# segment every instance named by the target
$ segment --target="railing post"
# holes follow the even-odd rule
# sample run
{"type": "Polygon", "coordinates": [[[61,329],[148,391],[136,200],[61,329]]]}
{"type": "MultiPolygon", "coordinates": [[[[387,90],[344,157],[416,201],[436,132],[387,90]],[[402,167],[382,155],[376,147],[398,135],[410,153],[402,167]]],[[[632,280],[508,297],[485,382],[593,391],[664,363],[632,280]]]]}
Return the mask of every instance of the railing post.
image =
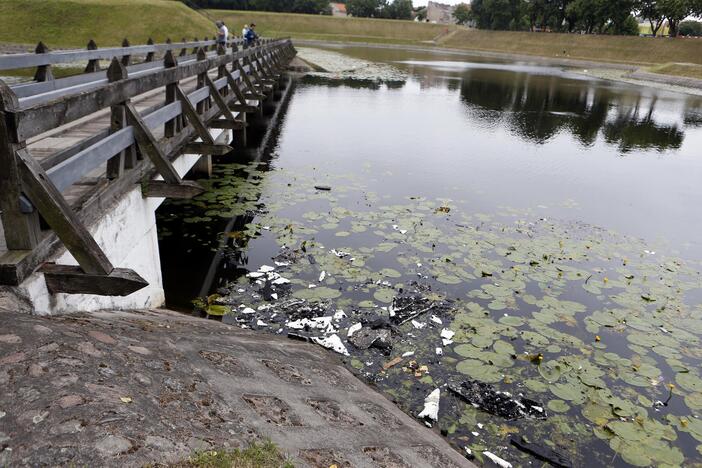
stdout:
{"type": "MultiPolygon", "coordinates": [[[[183,47],[180,52],[181,53],[178,55],[182,57],[187,55],[187,48],[185,47],[183,47]]],[[[181,42],[186,43],[187,43],[187,39],[184,37],[183,37],[181,42]]]]}
{"type": "MultiPolygon", "coordinates": [[[[226,46],[220,43],[217,48],[217,55],[221,57],[227,54],[226,50],[226,46]]],[[[218,76],[217,74],[218,79],[225,77],[226,66],[226,62],[225,64],[219,66],[218,69],[218,76]]],[[[228,87],[223,87],[220,93],[224,96],[228,96],[228,87]]]]}
{"type": "MultiPolygon", "coordinates": [[[[106,178],[113,179],[121,177],[124,171],[127,157],[127,153],[133,147],[122,151],[107,161],[106,178]]],[[[124,103],[111,106],[111,110],[110,133],[114,133],[125,127],[126,123],[126,114],[124,103]]],[[[116,82],[127,78],[127,71],[124,65],[118,61],[116,56],[112,61],[107,71],[108,82],[116,82]]]]}
{"type": "MultiPolygon", "coordinates": [[[[131,54],[127,54],[122,57],[121,62],[125,67],[131,65],[131,54]]],[[[127,38],[125,38],[122,43],[122,47],[130,47],[130,44],[127,38]]]]}
{"type": "MultiPolygon", "coordinates": [[[[192,54],[197,54],[200,48],[197,44],[193,49],[192,54]]],[[[199,40],[196,36],[194,39],[194,42],[199,42],[199,40]]]]}
{"type": "Polygon", "coordinates": [[[14,114],[19,108],[18,98],[4,82],[0,79],[0,188],[0,216],[3,226],[6,245],[9,250],[31,250],[37,245],[41,236],[39,217],[36,210],[22,210],[20,205],[21,187],[17,151],[25,148],[25,143],[18,141],[15,129],[15,118],[14,114]]]}
{"type": "MultiPolygon", "coordinates": [[[[99,59],[90,59],[83,73],[92,73],[100,71],[99,59]]],[[[91,39],[87,45],[87,50],[97,50],[98,48],[96,43],[91,39]]]]}
{"type": "MultiPolygon", "coordinates": [[[[151,51],[152,52],[148,52],[146,58],[145,57],[145,62],[153,62],[154,58],[155,52],[151,51]]],[[[152,38],[150,36],[149,39],[147,41],[147,45],[154,45],[154,42],[152,38]]]]}
{"type": "MultiPolygon", "coordinates": [[[[165,137],[172,137],[182,129],[182,116],[178,116],[166,122],[164,132],[165,137]]],[[[178,84],[177,82],[166,85],[166,91],[165,104],[167,105],[175,102],[177,98],[176,91],[178,84]]],[[[166,69],[170,68],[174,68],[178,65],[176,57],[173,54],[171,50],[168,50],[164,57],[164,66],[166,69]]]]}
{"type": "MultiPolygon", "coordinates": [[[[38,66],[33,80],[40,82],[49,81],[54,79],[52,71],[50,64],[38,66]]],[[[40,41],[35,49],[35,53],[40,54],[45,54],[49,52],[48,47],[44,43],[40,41]]]]}
{"type": "MultiPolygon", "coordinates": [[[[201,88],[206,86],[206,81],[207,71],[197,74],[197,89],[201,88]]],[[[205,99],[197,104],[197,113],[202,114],[209,109],[209,99],[205,99]]],[[[197,61],[204,61],[207,59],[205,49],[202,47],[197,50],[197,61]]]]}

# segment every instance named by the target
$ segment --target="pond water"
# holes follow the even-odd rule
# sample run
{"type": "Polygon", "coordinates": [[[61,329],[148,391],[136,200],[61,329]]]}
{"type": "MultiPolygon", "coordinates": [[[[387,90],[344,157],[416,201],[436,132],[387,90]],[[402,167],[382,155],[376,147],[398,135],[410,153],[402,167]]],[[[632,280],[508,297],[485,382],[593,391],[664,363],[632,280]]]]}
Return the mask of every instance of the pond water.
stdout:
{"type": "Polygon", "coordinates": [[[673,466],[702,464],[702,382],[700,378],[702,322],[702,218],[699,214],[702,203],[702,98],[648,88],[595,80],[571,70],[450,55],[382,49],[343,48],[345,56],[393,65],[390,81],[354,79],[343,73],[317,74],[300,79],[265,148],[216,163],[213,178],[201,181],[208,191],[191,201],[168,201],[158,213],[161,255],[168,306],[196,310],[233,324],[272,333],[310,337],[341,352],[351,368],[415,417],[422,411],[427,395],[440,389],[438,421],[427,420],[461,451],[466,447],[483,463],[485,449],[519,467],[543,463],[509,441],[528,445],[554,459],[556,452],[574,466],[673,466]],[[544,411],[506,413],[533,399],[544,411]],[[503,410],[488,407],[498,400],[503,410]]]}

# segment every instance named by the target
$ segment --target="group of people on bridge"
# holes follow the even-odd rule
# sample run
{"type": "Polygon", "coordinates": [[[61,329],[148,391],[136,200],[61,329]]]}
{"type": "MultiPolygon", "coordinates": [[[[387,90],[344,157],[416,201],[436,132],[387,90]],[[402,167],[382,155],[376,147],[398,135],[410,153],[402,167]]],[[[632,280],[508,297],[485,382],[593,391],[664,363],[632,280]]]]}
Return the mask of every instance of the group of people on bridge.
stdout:
{"type": "MultiPolygon", "coordinates": [[[[255,22],[250,24],[245,24],[242,33],[242,38],[244,41],[244,47],[252,46],[259,37],[255,30],[255,22]]],[[[215,23],[218,29],[217,38],[217,43],[222,44],[226,46],[229,38],[229,31],[223,20],[219,20],[215,23]]]]}

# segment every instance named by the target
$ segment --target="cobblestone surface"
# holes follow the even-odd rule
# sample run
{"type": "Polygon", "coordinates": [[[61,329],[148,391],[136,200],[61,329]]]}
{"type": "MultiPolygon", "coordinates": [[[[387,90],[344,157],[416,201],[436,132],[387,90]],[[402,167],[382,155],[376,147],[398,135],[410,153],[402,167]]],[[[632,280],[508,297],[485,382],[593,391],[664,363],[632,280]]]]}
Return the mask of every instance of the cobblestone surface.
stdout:
{"type": "Polygon", "coordinates": [[[248,442],[268,437],[299,466],[438,467],[473,466],[433,431],[422,426],[350,374],[333,355],[313,345],[262,335],[168,311],[112,312],[45,318],[0,310],[0,447],[0,466],[141,466],[147,463],[177,461],[200,449],[245,446],[248,442]]]}

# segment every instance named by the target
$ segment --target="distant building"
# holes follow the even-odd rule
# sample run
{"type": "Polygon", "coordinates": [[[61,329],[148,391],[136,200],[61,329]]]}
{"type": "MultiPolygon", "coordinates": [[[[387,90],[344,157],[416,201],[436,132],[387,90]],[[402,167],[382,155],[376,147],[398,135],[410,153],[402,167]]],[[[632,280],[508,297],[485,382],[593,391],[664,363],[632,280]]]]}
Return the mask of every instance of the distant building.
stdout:
{"type": "Polygon", "coordinates": [[[456,22],[453,16],[456,7],[454,6],[431,1],[429,1],[427,7],[426,18],[429,22],[443,24],[455,24],[456,22]]]}
{"type": "Polygon", "coordinates": [[[332,11],[332,16],[343,17],[349,16],[347,14],[346,5],[342,3],[330,3],[331,13],[332,11]]]}

